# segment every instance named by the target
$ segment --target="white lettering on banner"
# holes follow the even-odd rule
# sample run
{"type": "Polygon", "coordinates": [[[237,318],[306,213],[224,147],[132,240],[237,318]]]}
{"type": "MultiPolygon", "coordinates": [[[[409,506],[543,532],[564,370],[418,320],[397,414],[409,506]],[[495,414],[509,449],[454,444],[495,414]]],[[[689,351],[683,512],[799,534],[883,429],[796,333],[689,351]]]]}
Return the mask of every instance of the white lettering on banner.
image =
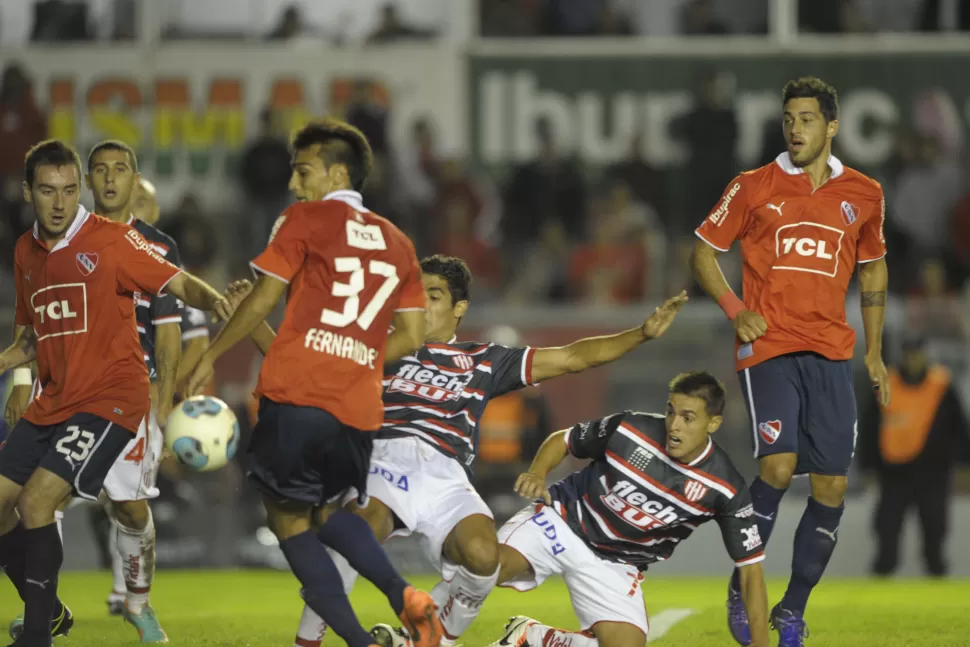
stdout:
{"type": "Polygon", "coordinates": [[[728,214],[731,202],[741,188],[740,183],[735,183],[724,197],[722,202],[718,208],[709,216],[710,221],[716,226],[720,226],[728,214]]]}
{"type": "Polygon", "coordinates": [[[47,338],[87,332],[87,312],[86,283],[72,283],[49,286],[41,289],[32,294],[30,299],[31,307],[36,316],[34,325],[39,341],[47,338]]]}
{"type": "Polygon", "coordinates": [[[844,232],[834,227],[811,222],[802,222],[781,226],[776,232],[776,262],[773,266],[772,270],[787,270],[813,273],[831,277],[835,277],[838,273],[839,259],[844,232]]]}
{"type": "Polygon", "coordinates": [[[379,354],[376,350],[349,336],[337,334],[327,330],[312,328],[305,334],[305,348],[324,353],[337,357],[351,360],[361,365],[373,369],[375,368],[374,362],[379,354]]]}

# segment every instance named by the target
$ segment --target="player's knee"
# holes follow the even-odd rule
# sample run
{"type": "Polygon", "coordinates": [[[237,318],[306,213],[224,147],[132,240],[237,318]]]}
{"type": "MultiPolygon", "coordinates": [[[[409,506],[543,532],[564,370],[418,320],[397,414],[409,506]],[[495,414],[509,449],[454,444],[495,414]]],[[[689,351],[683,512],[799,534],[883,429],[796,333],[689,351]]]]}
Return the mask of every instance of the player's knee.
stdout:
{"type": "Polygon", "coordinates": [[[61,500],[60,497],[52,497],[50,493],[43,488],[33,487],[25,487],[20,496],[17,508],[25,527],[29,529],[42,527],[55,522],[55,512],[61,500]]]}
{"type": "Polygon", "coordinates": [[[355,515],[365,520],[379,541],[384,543],[393,531],[394,527],[394,519],[393,514],[387,506],[377,499],[371,498],[366,506],[360,507],[355,500],[348,503],[345,509],[351,512],[355,515]]]}
{"type": "Polygon", "coordinates": [[[760,460],[759,469],[759,478],[774,489],[784,490],[790,486],[797,462],[797,455],[791,454],[779,454],[764,457],[760,460]]]}
{"type": "Polygon", "coordinates": [[[599,647],[645,647],[647,637],[643,630],[632,624],[624,622],[600,622],[593,626],[592,631],[597,640],[599,647]]]}
{"type": "Polygon", "coordinates": [[[847,477],[843,476],[817,475],[813,473],[810,478],[812,497],[821,504],[831,507],[837,507],[842,504],[847,487],[847,477]]]}
{"type": "Polygon", "coordinates": [[[483,576],[489,576],[496,572],[499,566],[499,551],[497,539],[494,534],[489,536],[484,535],[474,537],[467,541],[461,549],[462,565],[469,571],[476,575],[483,576]]]}
{"type": "Polygon", "coordinates": [[[149,505],[146,501],[122,501],[122,502],[111,502],[112,515],[119,524],[124,527],[133,530],[142,530],[147,527],[151,517],[149,505]]]}

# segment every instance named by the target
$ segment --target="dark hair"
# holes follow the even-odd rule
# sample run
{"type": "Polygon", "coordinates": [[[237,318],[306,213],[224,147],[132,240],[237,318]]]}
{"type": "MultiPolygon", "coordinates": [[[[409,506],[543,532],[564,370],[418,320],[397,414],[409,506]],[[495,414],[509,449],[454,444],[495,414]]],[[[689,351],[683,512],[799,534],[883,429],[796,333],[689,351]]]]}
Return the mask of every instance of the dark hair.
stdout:
{"type": "Polygon", "coordinates": [[[29,186],[33,186],[37,167],[44,165],[59,166],[73,165],[77,167],[79,177],[81,174],[81,161],[76,151],[68,144],[60,140],[53,139],[39,142],[29,149],[25,157],[25,180],[29,186]]]}
{"type": "Polygon", "coordinates": [[[438,254],[420,260],[420,265],[423,273],[443,277],[446,281],[454,304],[463,300],[467,301],[470,296],[470,287],[472,280],[472,274],[467,264],[460,258],[438,254]]]}
{"type": "Polygon", "coordinates": [[[798,98],[816,98],[822,114],[827,123],[837,119],[839,110],[837,92],[835,88],[815,76],[805,76],[788,82],[782,90],[783,106],[793,99],[798,98]]]}
{"type": "Polygon", "coordinates": [[[725,404],[725,391],[722,383],[710,373],[700,371],[681,373],[669,382],[669,394],[679,394],[699,398],[704,401],[707,414],[712,417],[722,415],[725,404]]]}
{"type": "Polygon", "coordinates": [[[89,173],[91,172],[94,158],[97,153],[110,150],[123,152],[127,154],[130,160],[134,172],[138,173],[138,166],[136,154],[130,146],[119,140],[104,140],[93,147],[89,153],[87,160],[87,169],[89,173]]]}
{"type": "Polygon", "coordinates": [[[294,136],[291,144],[293,151],[306,149],[316,144],[320,145],[319,155],[326,165],[343,164],[347,169],[352,188],[358,192],[362,189],[372,169],[373,157],[371,146],[362,132],[348,123],[332,118],[325,118],[310,123],[302,128],[294,136]]]}

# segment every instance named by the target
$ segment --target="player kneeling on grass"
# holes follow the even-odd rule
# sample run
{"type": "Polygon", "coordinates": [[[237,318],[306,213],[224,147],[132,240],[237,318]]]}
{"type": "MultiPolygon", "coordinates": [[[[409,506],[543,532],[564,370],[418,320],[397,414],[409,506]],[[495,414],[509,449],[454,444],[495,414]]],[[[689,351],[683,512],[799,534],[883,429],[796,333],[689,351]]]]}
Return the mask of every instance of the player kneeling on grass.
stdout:
{"type": "Polygon", "coordinates": [[[549,436],[526,473],[519,476],[514,489],[524,497],[540,497],[509,520],[499,531],[501,568],[499,584],[522,591],[533,589],[551,575],[562,574],[583,632],[569,632],[520,615],[512,618],[497,646],[638,647],[645,645],[649,624],[639,585],[649,564],[668,559],[676,547],[701,524],[714,518],[719,524],[726,549],[740,570],[741,590],[755,647],[768,647],[767,594],[761,562],[765,558],[746,484],[724,451],[709,436],[721,426],[725,396],[721,382],[706,372],[680,374],[670,384],[666,416],[628,411],[577,425],[549,436]],[[546,477],[569,454],[593,462],[547,489],[546,477]]]}

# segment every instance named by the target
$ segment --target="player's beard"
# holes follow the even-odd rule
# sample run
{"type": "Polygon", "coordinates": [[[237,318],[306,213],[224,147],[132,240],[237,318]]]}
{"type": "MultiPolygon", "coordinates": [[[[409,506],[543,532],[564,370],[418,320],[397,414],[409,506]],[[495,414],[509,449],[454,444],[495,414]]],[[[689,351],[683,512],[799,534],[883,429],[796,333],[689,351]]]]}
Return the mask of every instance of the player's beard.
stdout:
{"type": "MultiPolygon", "coordinates": [[[[789,148],[789,156],[795,166],[801,168],[806,167],[810,165],[826,152],[826,140],[823,139],[819,146],[811,151],[801,159],[796,159],[789,148]]],[[[802,154],[806,153],[803,147],[802,154]]]]}
{"type": "Polygon", "coordinates": [[[64,234],[72,225],[77,215],[76,209],[73,213],[65,213],[65,216],[61,223],[57,226],[56,230],[44,224],[44,221],[38,217],[37,222],[42,238],[49,239],[53,239],[64,234]]]}

